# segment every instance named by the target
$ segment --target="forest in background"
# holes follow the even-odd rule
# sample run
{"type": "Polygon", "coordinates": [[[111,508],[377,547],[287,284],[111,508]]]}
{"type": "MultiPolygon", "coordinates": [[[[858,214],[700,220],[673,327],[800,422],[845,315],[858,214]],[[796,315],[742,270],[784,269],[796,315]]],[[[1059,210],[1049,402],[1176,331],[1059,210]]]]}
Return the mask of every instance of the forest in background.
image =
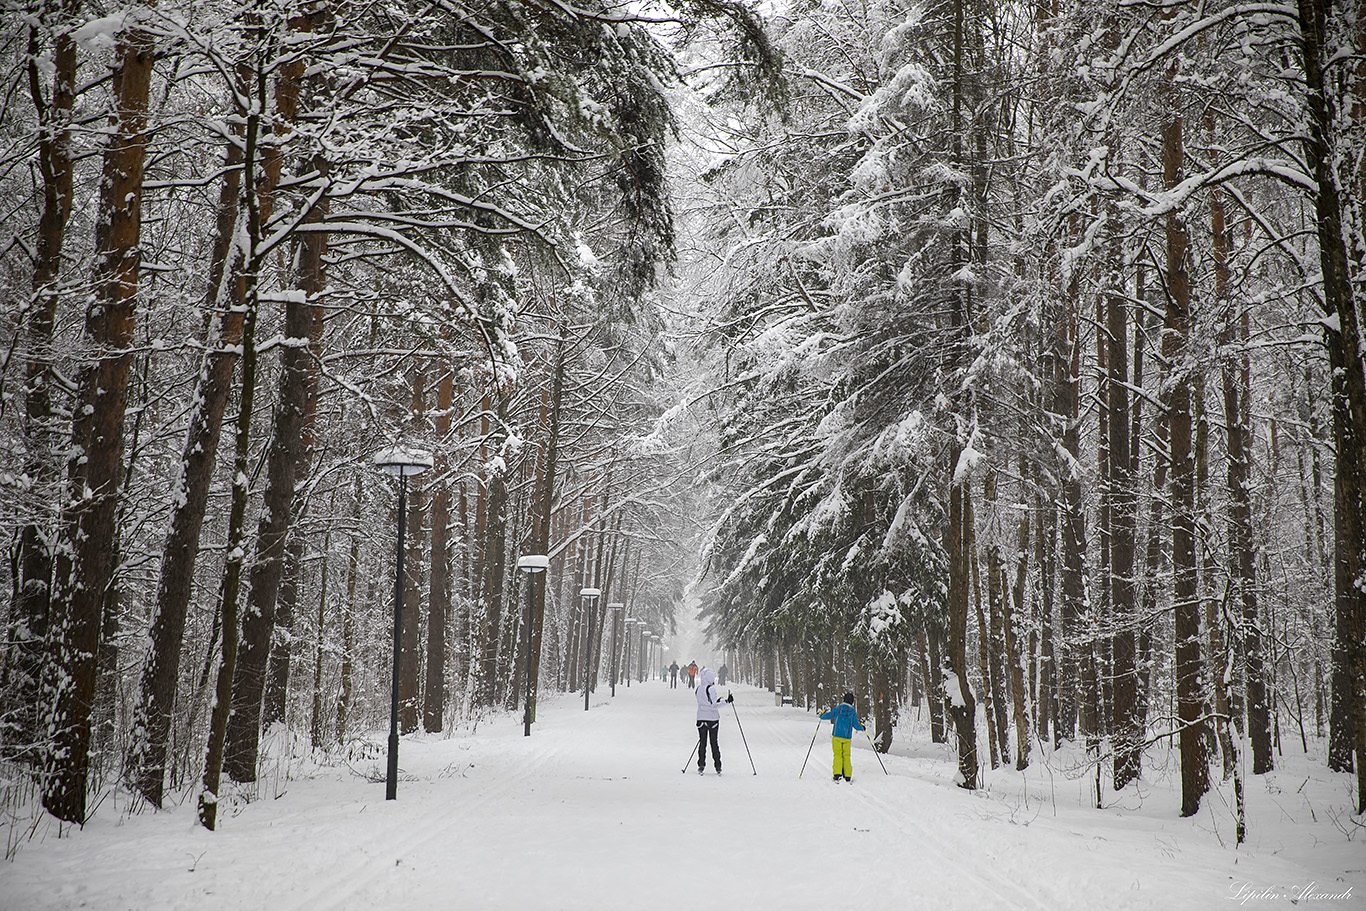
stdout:
{"type": "Polygon", "coordinates": [[[1366,633],[1360,468],[1366,465],[1366,375],[1361,351],[1366,64],[1358,11],[1350,3],[798,3],[758,8],[707,0],[662,7],[520,3],[339,6],[317,1],[95,7],[64,0],[8,7],[3,32],[4,363],[0,376],[0,485],[10,584],[0,589],[0,745],[7,813],[33,806],[79,824],[108,789],[123,786],[155,806],[184,792],[212,829],[224,773],[245,794],[258,778],[261,732],[282,721],[316,751],[369,750],[387,717],[397,496],[371,455],[400,443],[434,452],[434,470],[410,482],[401,674],[402,731],[442,731],[518,705],[529,665],[532,695],[646,672],[685,605],[700,604],[713,641],[742,676],[816,705],[853,683],[887,751],[898,712],[922,704],[958,754],[960,785],[976,788],[982,763],[1024,765],[1042,744],[1081,740],[1116,790],[1140,777],[1145,747],[1179,742],[1184,814],[1196,813],[1212,774],[1267,771],[1286,742],[1326,739],[1329,767],[1366,779],[1366,633]],[[526,612],[517,556],[534,552],[552,561],[526,612]]]}

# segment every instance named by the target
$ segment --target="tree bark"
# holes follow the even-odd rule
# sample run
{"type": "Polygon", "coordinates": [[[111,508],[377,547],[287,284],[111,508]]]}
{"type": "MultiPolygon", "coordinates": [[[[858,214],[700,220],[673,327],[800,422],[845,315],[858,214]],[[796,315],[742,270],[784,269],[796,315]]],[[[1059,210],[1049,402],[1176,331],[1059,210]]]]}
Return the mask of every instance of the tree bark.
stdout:
{"type": "Polygon", "coordinates": [[[181,461],[181,471],[172,500],[174,507],[163,550],[161,572],[150,634],[151,646],[143,671],[128,761],[129,782],[154,806],[162,807],[167,746],[179,677],[181,651],[210,486],[216,465],[223,420],[240,351],[246,314],[242,269],[246,251],[235,240],[238,226],[246,220],[240,206],[242,148],[236,141],[226,147],[225,170],[220,191],[215,239],[209,269],[209,288],[206,309],[217,314],[201,365],[195,396],[197,407],[191,418],[181,461]]]}
{"type": "MultiPolygon", "coordinates": [[[[505,466],[491,466],[487,477],[486,512],[483,542],[483,573],[482,596],[485,612],[477,687],[477,703],[483,707],[492,707],[498,703],[499,668],[502,625],[503,587],[505,569],[507,480],[505,466]]],[[[507,400],[499,395],[496,406],[496,416],[499,425],[492,439],[498,455],[502,456],[502,444],[505,439],[502,428],[507,400]]]]}
{"type": "MultiPolygon", "coordinates": [[[[538,538],[537,545],[541,554],[548,554],[550,547],[550,532],[555,500],[556,482],[559,466],[561,415],[566,364],[565,354],[566,338],[562,329],[556,348],[555,367],[548,412],[545,416],[546,430],[546,446],[538,492],[539,499],[538,538]]],[[[529,692],[531,721],[535,722],[544,631],[546,596],[550,581],[547,577],[536,589],[533,605],[533,612],[529,692]]]]}
{"type": "Polygon", "coordinates": [[[1333,124],[1337,115],[1350,122],[1349,113],[1336,110],[1337,89],[1325,72],[1325,59],[1331,56],[1326,31],[1331,5],[1327,0],[1298,0],[1302,61],[1307,86],[1308,132],[1303,141],[1306,164],[1315,183],[1314,201],[1323,285],[1326,338],[1332,370],[1333,433],[1337,456],[1335,488],[1335,647],[1345,669],[1340,697],[1335,683],[1334,696],[1341,699],[1354,731],[1359,812],[1366,812],[1366,592],[1362,588],[1366,520],[1363,485],[1366,455],[1366,375],[1363,371],[1362,334],[1343,229],[1342,192],[1333,168],[1333,124]]]}
{"type": "MultiPolygon", "coordinates": [[[[1202,797],[1209,790],[1206,725],[1202,717],[1204,688],[1200,630],[1200,611],[1195,548],[1194,466],[1192,459],[1192,422],[1190,378],[1179,368],[1171,377],[1169,407],[1172,522],[1177,709],[1182,780],[1182,817],[1197,814],[1202,797]]],[[[1166,217],[1167,300],[1162,354],[1168,363],[1178,364],[1188,344],[1190,333],[1190,304],[1187,265],[1189,236],[1180,212],[1173,210],[1166,217]]],[[[1182,180],[1184,153],[1181,116],[1174,116],[1163,126],[1164,181],[1169,190],[1182,180]]]]}
{"type": "MultiPolygon", "coordinates": [[[[71,119],[76,95],[77,53],[71,30],[80,7],[78,0],[65,0],[45,8],[54,18],[47,24],[53,36],[51,102],[45,100],[38,63],[42,52],[38,25],[30,26],[28,72],[30,93],[41,128],[37,166],[42,177],[42,204],[34,262],[33,293],[23,331],[27,354],[25,370],[23,436],[26,450],[24,470],[32,489],[47,497],[59,486],[61,476],[57,437],[59,420],[52,401],[54,381],[52,347],[57,314],[62,253],[73,200],[73,167],[71,147],[71,119]]],[[[7,737],[36,764],[39,758],[29,747],[38,743],[40,726],[38,694],[50,611],[53,558],[47,538],[51,521],[36,516],[19,530],[16,595],[9,627],[14,650],[5,663],[4,678],[16,673],[16,703],[5,714],[15,720],[19,729],[7,737]]]]}
{"type": "MultiPolygon", "coordinates": [[[[1106,393],[1110,536],[1110,604],[1115,630],[1112,643],[1114,772],[1112,780],[1117,791],[1141,775],[1143,728],[1144,718],[1139,714],[1136,639],[1139,624],[1134,583],[1134,550],[1137,508],[1132,471],[1129,400],[1128,323],[1125,295],[1116,287],[1106,295],[1106,393]]],[[[1112,252],[1119,253],[1117,238],[1112,252]]],[[[1117,273],[1111,282],[1120,285],[1117,273]]],[[[1119,262],[1112,267],[1118,272],[1119,262]]]]}
{"type": "Polygon", "coordinates": [[[141,213],[148,102],[154,47],[151,35],[134,23],[117,39],[113,77],[114,112],[110,117],[110,141],[105,151],[95,248],[94,297],[86,317],[86,334],[96,348],[96,360],[82,369],[72,428],[72,441],[60,527],[62,546],[55,564],[49,647],[41,689],[52,739],[46,759],[42,803],[53,815],[68,822],[85,822],[91,724],[104,596],[115,571],[112,558],[122,478],[123,437],[140,266],[141,213]]]}
{"type": "Polygon", "coordinates": [[[432,484],[431,529],[431,551],[428,606],[426,667],[423,706],[423,726],[427,733],[442,731],[446,701],[446,636],[451,600],[450,567],[450,488],[446,475],[449,468],[445,453],[454,405],[454,373],[452,369],[441,370],[437,383],[437,398],[435,418],[435,433],[439,445],[432,484]]]}

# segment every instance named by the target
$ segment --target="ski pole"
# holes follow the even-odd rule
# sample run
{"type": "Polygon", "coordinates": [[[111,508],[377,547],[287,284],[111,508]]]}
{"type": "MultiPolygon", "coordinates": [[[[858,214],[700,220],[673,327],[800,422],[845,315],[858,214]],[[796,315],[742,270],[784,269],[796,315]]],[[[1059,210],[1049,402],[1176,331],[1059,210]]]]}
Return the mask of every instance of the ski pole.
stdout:
{"type": "Polygon", "coordinates": [[[866,729],[865,730],[865,734],[876,757],[886,776],[890,774],[886,769],[885,765],[882,760],[866,729]]]}
{"type": "Polygon", "coordinates": [[[692,750],[681,772],[686,773],[689,765],[691,765],[692,756],[696,754],[698,747],[698,743],[694,743],[692,750]]]}
{"type": "Polygon", "coordinates": [[[805,767],[808,761],[816,739],[820,729],[820,720],[818,720],[815,730],[805,758],[803,764],[801,771],[799,773],[799,781],[804,773],[805,767]]]}
{"type": "Polygon", "coordinates": [[[730,704],[735,714],[737,725],[741,734],[748,758],[751,764],[753,774],[757,776],[757,769],[755,769],[751,754],[749,750],[745,736],[743,732],[743,728],[738,715],[738,710],[736,710],[733,701],[730,704]]]}

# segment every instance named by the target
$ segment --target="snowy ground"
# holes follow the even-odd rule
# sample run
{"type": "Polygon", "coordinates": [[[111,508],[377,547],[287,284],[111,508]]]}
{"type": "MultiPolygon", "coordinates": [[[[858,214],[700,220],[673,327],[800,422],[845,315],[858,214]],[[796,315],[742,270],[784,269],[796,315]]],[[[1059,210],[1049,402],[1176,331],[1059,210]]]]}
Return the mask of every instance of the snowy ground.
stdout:
{"type": "Polygon", "coordinates": [[[866,741],[856,745],[854,785],[830,782],[828,725],[822,725],[804,777],[797,777],[817,722],[801,709],[775,707],[769,692],[741,686],[721,725],[725,776],[681,774],[693,742],[693,693],[656,682],[597,694],[588,713],[572,695],[543,704],[533,738],[523,738],[519,719],[504,717],[452,736],[404,739],[398,801],[383,801],[383,784],[366,780],[384,761],[309,767],[263,785],[260,799],[224,808],[218,833],[195,826],[193,800],[171,811],[129,815],[103,807],[85,829],[57,839],[55,827],[20,848],[14,863],[0,863],[0,909],[323,911],[327,909],[509,909],[873,909],[1163,909],[1260,908],[1309,905],[1334,909],[1366,909],[1366,831],[1350,817],[1348,778],[1323,772],[1322,763],[1286,755],[1282,770],[1249,783],[1249,842],[1236,850],[1222,789],[1197,819],[1180,820],[1166,752],[1151,754],[1143,798],[1107,794],[1108,810],[1092,809],[1094,779],[1068,773],[1062,754],[1038,763],[1025,775],[1004,769],[987,774],[987,788],[972,794],[953,787],[954,757],[908,722],[882,772],[866,741]],[[754,775],[736,723],[737,712],[753,756],[754,775]]]}

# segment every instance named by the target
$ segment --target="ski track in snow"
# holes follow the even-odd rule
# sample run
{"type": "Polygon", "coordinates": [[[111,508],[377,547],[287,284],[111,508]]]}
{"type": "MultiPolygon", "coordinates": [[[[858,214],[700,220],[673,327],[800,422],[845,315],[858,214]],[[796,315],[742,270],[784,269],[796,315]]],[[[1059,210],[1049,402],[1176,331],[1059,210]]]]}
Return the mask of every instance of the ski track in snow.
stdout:
{"type": "MultiPolygon", "coordinates": [[[[431,846],[460,827],[467,825],[471,815],[477,815],[485,808],[507,798],[517,787],[551,764],[561,753],[562,747],[556,745],[524,757],[518,757],[515,765],[474,796],[464,800],[457,806],[419,816],[420,826],[405,829],[400,839],[385,843],[386,855],[367,859],[360,869],[349,868],[344,879],[325,880],[319,888],[304,897],[293,906],[298,911],[330,911],[351,907],[356,894],[365,892],[381,881],[401,863],[401,858],[410,855],[417,849],[431,846]]],[[[400,794],[405,789],[405,782],[399,781],[400,794]]],[[[404,751],[400,743],[400,757],[404,751]]]]}
{"type": "MultiPolygon", "coordinates": [[[[695,742],[693,693],[654,682],[597,692],[587,713],[580,695],[543,696],[533,737],[523,738],[520,718],[505,714],[447,735],[416,735],[401,742],[398,801],[382,801],[383,784],[344,766],[318,766],[221,815],[218,833],[196,827],[192,802],[160,813],[103,812],[82,831],[24,844],[14,864],[0,865],[0,911],[452,911],[636,911],[647,907],[714,906],[750,911],[856,908],[872,911],[1203,911],[1248,905],[1228,901],[1241,883],[1275,891],[1316,881],[1323,891],[1354,887],[1352,900],[1317,904],[1326,911],[1361,908],[1366,885],[1359,845],[1337,838],[1325,822],[1315,829],[1296,805],[1304,771],[1249,787],[1253,842],[1235,852],[1228,843],[1228,818],[1177,819],[1175,789],[1164,777],[1130,806],[1099,812],[1087,806],[1087,782],[1034,766],[1024,779],[1011,768],[985,772],[985,789],[966,793],[953,785],[953,751],[898,734],[884,774],[868,742],[854,741],[855,784],[831,783],[829,725],[800,707],[777,707],[767,691],[735,685],[736,704],[723,710],[720,740],[727,774],[696,776],[694,757],[679,771],[695,742]]],[[[1322,819],[1342,784],[1325,774],[1311,806],[1322,819]]]]}

